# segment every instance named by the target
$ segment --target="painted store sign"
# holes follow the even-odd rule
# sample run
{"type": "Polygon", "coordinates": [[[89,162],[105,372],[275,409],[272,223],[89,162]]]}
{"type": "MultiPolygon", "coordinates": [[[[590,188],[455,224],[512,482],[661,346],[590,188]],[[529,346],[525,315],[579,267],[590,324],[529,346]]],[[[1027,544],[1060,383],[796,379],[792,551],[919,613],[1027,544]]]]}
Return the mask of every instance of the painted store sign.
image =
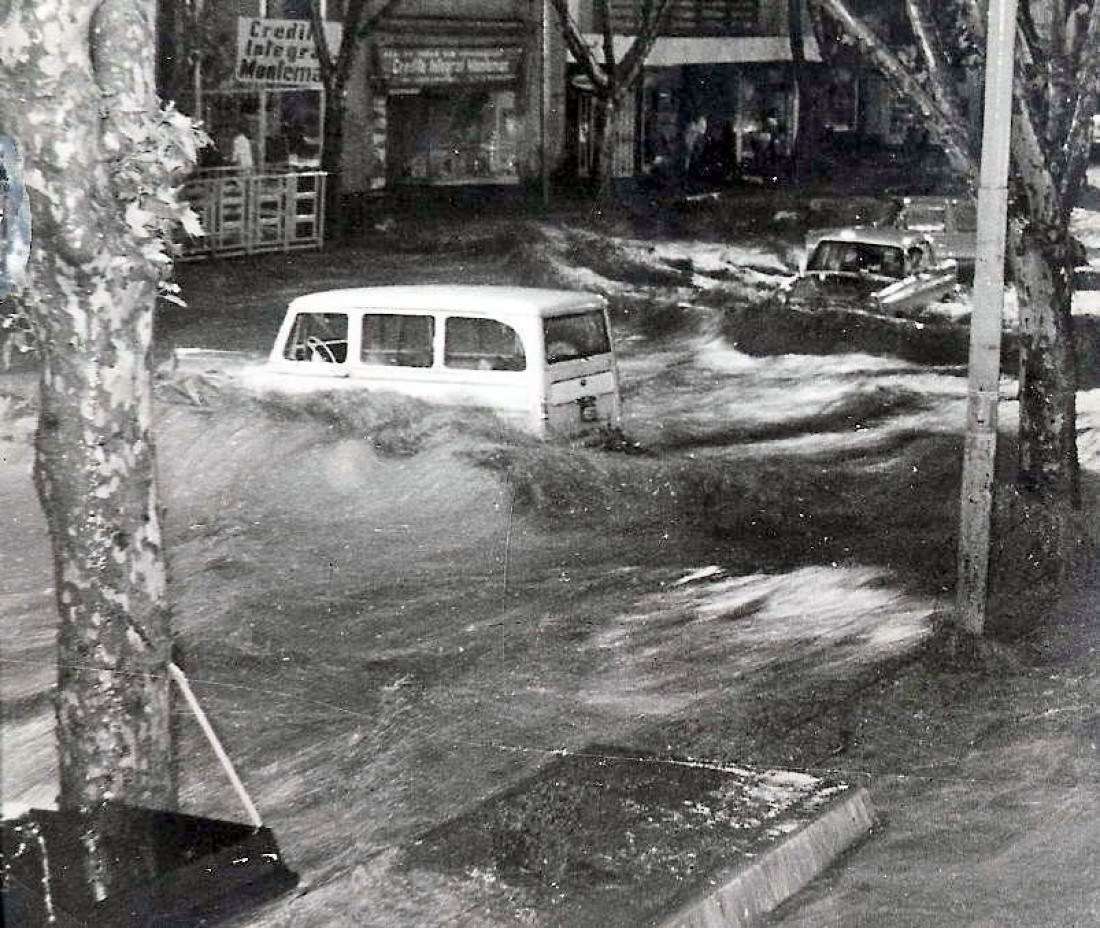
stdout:
{"type": "Polygon", "coordinates": [[[522,51],[519,47],[498,46],[494,47],[391,47],[380,49],[381,78],[392,88],[414,88],[445,85],[504,84],[516,80],[522,51]]]}
{"type": "MultiPolygon", "coordinates": [[[[307,20],[269,19],[249,17],[239,17],[235,77],[240,82],[287,87],[318,88],[322,86],[319,61],[311,22],[307,20]]],[[[330,53],[335,57],[339,50],[342,28],[339,23],[325,23],[325,35],[330,53]]]]}

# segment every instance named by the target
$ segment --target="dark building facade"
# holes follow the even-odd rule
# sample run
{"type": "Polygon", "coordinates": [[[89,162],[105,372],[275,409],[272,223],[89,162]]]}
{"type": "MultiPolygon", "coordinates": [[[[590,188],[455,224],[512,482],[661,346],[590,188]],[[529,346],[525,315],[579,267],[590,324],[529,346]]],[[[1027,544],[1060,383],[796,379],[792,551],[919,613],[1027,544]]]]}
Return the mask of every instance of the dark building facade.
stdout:
{"type": "MultiPolygon", "coordinates": [[[[364,35],[359,39],[348,85],[342,172],[343,189],[352,192],[411,184],[516,183],[541,175],[544,151],[560,150],[562,130],[561,81],[551,82],[550,68],[562,74],[562,46],[556,30],[543,34],[545,10],[542,0],[403,0],[397,4],[369,4],[364,35]]],[[[242,70],[242,18],[270,23],[308,20],[308,0],[207,0],[201,6],[202,28],[188,30],[179,11],[191,3],[161,3],[162,83],[186,111],[200,115],[221,149],[234,127],[246,121],[264,167],[283,164],[295,146],[287,140],[305,137],[315,144],[321,139],[322,87],[308,81],[308,69],[252,63],[242,70]],[[281,73],[304,83],[279,83],[281,73]],[[273,78],[257,82],[256,73],[273,78]],[[193,63],[181,69],[184,57],[193,63]]],[[[343,4],[329,0],[326,20],[339,24],[343,4]]]]}
{"type": "MultiPolygon", "coordinates": [[[[622,175],[660,171],[680,171],[701,160],[717,173],[731,175],[770,152],[789,151],[799,120],[800,99],[794,73],[795,41],[801,40],[801,55],[807,67],[819,68],[821,58],[805,6],[801,4],[801,29],[791,30],[787,0],[674,0],[660,35],[647,58],[643,79],[637,90],[635,105],[620,125],[616,173],[622,175]]],[[[575,114],[573,146],[578,172],[584,175],[592,157],[586,148],[591,136],[585,123],[591,117],[582,78],[574,72],[570,77],[570,114],[575,114]]],[[[613,0],[610,6],[617,58],[623,55],[637,33],[641,0],[613,0]]],[[[577,21],[597,44],[604,24],[598,21],[599,5],[590,0],[577,0],[577,21]]]]}
{"type": "Polygon", "coordinates": [[[370,134],[365,152],[360,146],[360,156],[375,167],[370,172],[372,185],[399,186],[409,184],[517,183],[539,174],[542,137],[549,131],[542,91],[541,5],[524,0],[503,0],[456,4],[425,1],[401,4],[378,26],[364,58],[361,109],[370,113],[370,134]]]}
{"type": "MultiPolygon", "coordinates": [[[[341,174],[343,190],[352,193],[417,185],[530,184],[546,174],[586,176],[592,167],[593,94],[578,66],[567,57],[557,16],[548,0],[400,0],[396,3],[370,3],[349,79],[341,174]]],[[[701,167],[721,176],[731,176],[791,150],[804,106],[796,70],[809,69],[821,88],[812,101],[821,124],[840,132],[866,133],[896,144],[904,139],[905,117],[881,82],[857,63],[824,65],[803,0],[800,25],[789,22],[790,0],[674,0],[668,19],[648,57],[643,76],[616,132],[615,174],[623,176],[701,167]]],[[[308,22],[308,0],[161,0],[161,88],[186,111],[201,117],[217,143],[217,154],[227,158],[233,135],[244,125],[264,169],[318,163],[324,90],[315,79],[316,61],[280,58],[259,39],[247,48],[248,35],[284,21],[308,22]]],[[[611,0],[616,56],[624,54],[635,35],[641,0],[611,0]]],[[[574,19],[593,44],[603,41],[595,0],[570,0],[574,19]]],[[[326,21],[339,25],[343,2],[327,0],[326,21]]]]}

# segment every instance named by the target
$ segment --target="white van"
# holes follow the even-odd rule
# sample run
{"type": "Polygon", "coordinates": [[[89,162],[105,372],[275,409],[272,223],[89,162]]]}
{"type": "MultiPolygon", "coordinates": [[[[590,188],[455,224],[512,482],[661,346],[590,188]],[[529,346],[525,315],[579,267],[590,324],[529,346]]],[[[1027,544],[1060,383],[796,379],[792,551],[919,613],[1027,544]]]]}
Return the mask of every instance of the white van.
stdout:
{"type": "Polygon", "coordinates": [[[617,370],[605,300],[592,293],[511,287],[420,285],[345,289],[308,294],[291,301],[267,362],[243,373],[249,386],[297,393],[332,389],[361,388],[398,392],[441,404],[488,408],[536,435],[573,435],[620,423],[621,408],[617,370]]]}

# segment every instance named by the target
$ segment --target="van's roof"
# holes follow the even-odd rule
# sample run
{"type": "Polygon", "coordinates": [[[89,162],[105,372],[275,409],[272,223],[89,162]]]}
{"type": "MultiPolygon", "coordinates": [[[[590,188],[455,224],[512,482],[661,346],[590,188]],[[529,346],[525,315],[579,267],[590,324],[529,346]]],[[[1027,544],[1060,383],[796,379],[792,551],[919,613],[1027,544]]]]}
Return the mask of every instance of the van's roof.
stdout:
{"type": "Polygon", "coordinates": [[[333,312],[370,309],[389,310],[457,311],[488,314],[541,316],[561,314],[582,309],[601,308],[606,304],[600,295],[589,292],[517,287],[478,285],[398,285],[330,290],[306,294],[293,300],[289,307],[296,311],[318,311],[333,312]]]}

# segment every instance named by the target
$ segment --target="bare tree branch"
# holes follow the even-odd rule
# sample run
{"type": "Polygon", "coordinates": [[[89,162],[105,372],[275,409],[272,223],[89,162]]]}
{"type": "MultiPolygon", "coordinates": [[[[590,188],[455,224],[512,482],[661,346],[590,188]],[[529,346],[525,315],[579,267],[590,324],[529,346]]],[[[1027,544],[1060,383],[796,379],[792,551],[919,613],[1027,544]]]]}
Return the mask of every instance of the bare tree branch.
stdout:
{"type": "MultiPolygon", "coordinates": [[[[946,56],[937,31],[931,21],[925,4],[919,0],[905,0],[906,11],[928,72],[928,85],[933,98],[947,118],[961,125],[968,124],[954,77],[947,68],[946,56]]],[[[973,133],[969,133],[971,150],[975,147],[973,133]]]]}
{"type": "Polygon", "coordinates": [[[986,44],[987,32],[987,3],[979,0],[964,0],[962,7],[975,41],[983,48],[986,44]]]}
{"type": "MultiPolygon", "coordinates": [[[[1072,34],[1074,30],[1069,21],[1076,18],[1076,12],[1066,9],[1066,4],[1055,2],[1052,7],[1046,71],[1050,85],[1048,92],[1049,108],[1045,136],[1048,151],[1054,151],[1061,140],[1068,136],[1077,94],[1073,82],[1076,75],[1069,48],[1073,40],[1072,34]]],[[[1030,11],[1030,5],[1024,6],[1030,11]]]]}
{"type": "Polygon", "coordinates": [[[327,90],[332,85],[335,71],[334,64],[325,32],[320,0],[309,0],[309,14],[318,58],[322,81],[327,90]]]}
{"type": "Polygon", "coordinates": [[[1035,22],[1031,9],[1030,4],[1027,0],[1023,0],[1018,6],[1017,18],[1019,27],[1023,34],[1023,37],[1030,46],[1039,46],[1041,42],[1040,34],[1035,22]]]}
{"type": "Polygon", "coordinates": [[[963,174],[975,182],[979,173],[978,161],[970,148],[968,135],[963,127],[950,119],[950,115],[942,110],[938,103],[879,37],[851,12],[844,0],[810,0],[826,14],[835,19],[879,69],[906,97],[914,102],[921,113],[930,123],[930,129],[949,158],[963,174]]]}
{"type": "Polygon", "coordinates": [[[618,86],[616,62],[614,51],[614,39],[610,6],[609,0],[598,0],[598,15],[600,20],[604,66],[608,81],[610,92],[614,94],[618,86]]]}
{"type": "Polygon", "coordinates": [[[569,11],[568,0],[551,0],[560,21],[563,38],[568,49],[576,62],[584,71],[595,87],[603,89],[608,86],[606,75],[597,62],[580,29],[569,11]]]}
{"type": "Polygon", "coordinates": [[[1049,166],[1049,157],[1033,122],[1017,111],[1012,119],[1011,134],[1011,151],[1017,179],[1022,187],[1030,192],[1029,217],[1032,222],[1054,224],[1061,212],[1061,198],[1049,166]]]}
{"type": "Polygon", "coordinates": [[[349,0],[344,14],[343,29],[340,52],[337,57],[335,79],[336,87],[342,89],[347,83],[358,45],[364,36],[360,30],[360,24],[367,7],[366,0],[349,0]]]}
{"type": "Polygon", "coordinates": [[[638,35],[625,55],[620,67],[622,78],[621,83],[625,86],[633,85],[647,58],[664,24],[667,13],[671,6],[671,0],[647,0],[643,10],[643,16],[638,35]]]}
{"type": "Polygon", "coordinates": [[[1071,125],[1065,145],[1068,162],[1063,182],[1063,196],[1073,198],[1083,182],[1088,163],[1090,146],[1087,139],[1091,131],[1091,117],[1095,114],[1100,103],[1100,0],[1094,0],[1086,28],[1080,31],[1081,37],[1074,50],[1075,84],[1078,92],[1071,125]]]}
{"type": "MultiPolygon", "coordinates": [[[[1039,164],[1049,176],[1051,151],[1041,127],[1041,121],[1035,109],[1029,89],[1029,68],[1042,70],[1049,66],[1049,57],[1043,48],[1042,39],[1031,17],[1029,4],[1024,0],[1019,8],[1029,25],[1017,28],[1013,97],[1014,104],[1013,131],[1013,155],[1020,163],[1030,165],[1030,171],[1039,170],[1039,164]]],[[[1053,178],[1040,179],[1036,180],[1044,186],[1053,186],[1053,178]]],[[[1052,85],[1048,80],[1048,96],[1052,85]]]]}
{"type": "Polygon", "coordinates": [[[348,0],[342,22],[342,39],[339,51],[334,59],[325,33],[320,0],[309,0],[309,13],[317,50],[322,80],[328,91],[339,91],[345,86],[350,75],[358,44],[378,22],[394,10],[404,0],[388,0],[364,22],[369,0],[348,0]]]}
{"type": "Polygon", "coordinates": [[[382,20],[391,14],[404,0],[386,0],[381,6],[367,17],[366,21],[361,24],[358,28],[357,38],[365,38],[378,24],[382,20]]]}

